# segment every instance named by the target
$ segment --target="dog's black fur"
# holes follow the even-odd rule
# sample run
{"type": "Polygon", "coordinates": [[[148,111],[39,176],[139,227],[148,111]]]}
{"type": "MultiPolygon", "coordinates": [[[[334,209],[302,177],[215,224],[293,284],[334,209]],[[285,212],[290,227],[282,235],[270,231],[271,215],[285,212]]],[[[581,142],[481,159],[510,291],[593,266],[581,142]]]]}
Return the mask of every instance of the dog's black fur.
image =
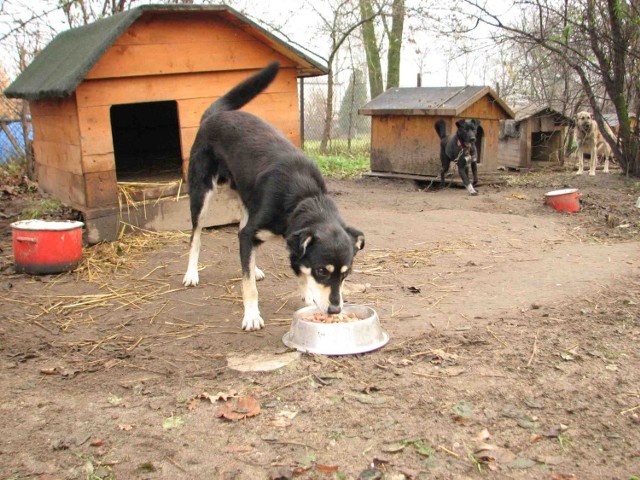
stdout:
{"type": "Polygon", "coordinates": [[[325,313],[339,313],[342,307],[342,284],[351,269],[354,256],[364,245],[364,234],[357,229],[346,226],[334,202],[327,194],[327,188],[318,167],[275,128],[252,114],[238,110],[265,89],[274,80],[280,65],[274,62],[237,86],[215,102],[205,111],[191,151],[188,176],[192,224],[193,228],[189,265],[184,281],[185,286],[198,284],[197,262],[204,209],[215,184],[228,182],[233,190],[237,190],[245,210],[245,217],[240,223],[239,242],[243,281],[244,317],[242,327],[246,330],[257,330],[264,325],[259,311],[255,279],[260,279],[262,273],[255,265],[255,250],[270,234],[285,237],[289,252],[291,267],[300,280],[303,296],[308,303],[314,303],[325,313]]]}
{"type": "Polygon", "coordinates": [[[449,170],[451,162],[456,162],[460,176],[469,193],[473,195],[478,194],[474,188],[478,182],[477,166],[478,156],[476,145],[476,141],[484,134],[479,120],[474,119],[470,120],[458,120],[456,123],[457,131],[453,134],[447,136],[445,121],[442,120],[436,121],[435,128],[440,138],[441,180],[443,186],[445,183],[445,175],[449,170]],[[469,182],[468,167],[470,163],[473,177],[473,182],[469,182]]]}

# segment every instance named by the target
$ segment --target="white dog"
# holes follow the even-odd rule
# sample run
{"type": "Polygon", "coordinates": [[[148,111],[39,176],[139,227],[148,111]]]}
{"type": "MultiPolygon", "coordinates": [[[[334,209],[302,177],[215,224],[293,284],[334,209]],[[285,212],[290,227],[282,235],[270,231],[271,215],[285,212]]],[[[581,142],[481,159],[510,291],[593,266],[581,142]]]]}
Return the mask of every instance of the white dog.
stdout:
{"type": "MultiPolygon", "coordinates": [[[[591,160],[591,165],[589,171],[589,175],[594,176],[597,164],[598,156],[604,157],[604,173],[609,173],[609,160],[612,154],[611,147],[604,138],[598,127],[597,123],[589,112],[583,111],[576,114],[576,124],[574,130],[574,137],[577,147],[575,154],[578,158],[578,170],[576,174],[581,175],[584,171],[584,154],[589,153],[591,160]]],[[[613,137],[613,134],[609,127],[605,124],[609,134],[613,137]]]]}

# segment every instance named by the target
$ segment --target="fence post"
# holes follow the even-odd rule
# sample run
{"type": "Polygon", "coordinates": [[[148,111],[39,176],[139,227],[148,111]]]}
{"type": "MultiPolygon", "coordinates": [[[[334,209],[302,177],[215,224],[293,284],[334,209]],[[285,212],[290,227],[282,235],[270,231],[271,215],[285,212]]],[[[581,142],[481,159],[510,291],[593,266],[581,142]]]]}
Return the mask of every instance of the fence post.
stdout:
{"type": "Polygon", "coordinates": [[[305,107],[304,84],[304,77],[300,77],[300,110],[299,108],[300,116],[300,136],[301,148],[304,149],[305,139],[305,134],[304,136],[305,128],[305,107]]]}

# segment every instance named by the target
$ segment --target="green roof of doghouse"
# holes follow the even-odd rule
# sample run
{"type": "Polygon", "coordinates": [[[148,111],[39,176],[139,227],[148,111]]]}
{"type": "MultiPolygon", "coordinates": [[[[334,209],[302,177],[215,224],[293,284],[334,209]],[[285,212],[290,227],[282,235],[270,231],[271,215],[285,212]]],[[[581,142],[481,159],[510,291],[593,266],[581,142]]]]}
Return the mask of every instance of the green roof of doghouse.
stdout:
{"type": "Polygon", "coordinates": [[[465,86],[463,87],[428,87],[394,88],[388,90],[369,102],[359,109],[359,113],[363,115],[419,115],[442,116],[458,116],[487,94],[504,112],[507,118],[514,119],[514,113],[506,103],[498,96],[494,90],[486,86],[465,86]]]}
{"type": "Polygon", "coordinates": [[[68,30],[57,35],[4,92],[7,97],[22,98],[29,100],[57,97],[65,97],[71,95],[89,72],[119,37],[137,20],[147,12],[177,14],[184,12],[198,12],[221,17],[267,44],[276,51],[290,59],[297,65],[299,77],[325,75],[328,71],[326,65],[297,49],[230,7],[223,5],[143,5],[96,21],[88,25],[68,30]]]}

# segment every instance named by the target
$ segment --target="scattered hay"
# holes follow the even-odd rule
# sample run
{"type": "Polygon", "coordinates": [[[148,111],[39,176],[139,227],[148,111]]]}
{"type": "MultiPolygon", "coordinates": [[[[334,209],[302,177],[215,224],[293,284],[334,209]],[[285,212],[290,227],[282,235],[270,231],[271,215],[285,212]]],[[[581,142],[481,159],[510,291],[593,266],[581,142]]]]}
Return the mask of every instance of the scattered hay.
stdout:
{"type": "Polygon", "coordinates": [[[83,261],[76,270],[77,278],[92,282],[105,282],[105,276],[112,276],[118,273],[128,273],[146,261],[146,255],[172,244],[177,243],[189,238],[189,234],[184,232],[155,232],[147,230],[128,224],[123,223],[117,241],[100,243],[83,249],[83,261]],[[125,235],[127,229],[134,232],[125,235]]]}

